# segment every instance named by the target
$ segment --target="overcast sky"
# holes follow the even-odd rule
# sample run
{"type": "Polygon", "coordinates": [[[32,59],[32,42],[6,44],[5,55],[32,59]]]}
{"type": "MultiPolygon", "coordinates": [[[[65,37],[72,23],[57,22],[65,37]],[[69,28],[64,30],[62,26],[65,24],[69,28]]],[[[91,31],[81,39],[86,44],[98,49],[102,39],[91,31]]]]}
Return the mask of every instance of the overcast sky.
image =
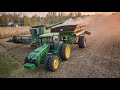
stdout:
{"type": "MultiPolygon", "coordinates": [[[[34,14],[38,14],[37,15],[42,17],[47,16],[45,15],[49,12],[21,12],[24,14],[30,17],[34,15],[34,14]]],[[[99,14],[99,13],[102,14],[100,13],[105,14],[109,14],[113,12],[81,12],[82,15],[86,15],[90,14],[88,15],[99,14]]],[[[65,12],[67,14],[71,12],[65,12]]],[[[13,13],[12,11],[11,13],[13,13]]]]}

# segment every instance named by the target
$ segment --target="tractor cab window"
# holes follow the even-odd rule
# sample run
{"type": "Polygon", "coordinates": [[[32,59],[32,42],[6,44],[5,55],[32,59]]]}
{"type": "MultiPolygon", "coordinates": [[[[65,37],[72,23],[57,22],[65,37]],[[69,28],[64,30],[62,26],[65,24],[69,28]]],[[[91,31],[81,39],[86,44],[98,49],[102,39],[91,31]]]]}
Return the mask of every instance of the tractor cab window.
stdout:
{"type": "Polygon", "coordinates": [[[49,43],[52,45],[53,44],[57,44],[59,41],[59,36],[51,36],[47,37],[42,37],[39,41],[42,43],[40,44],[49,43]]]}
{"type": "Polygon", "coordinates": [[[42,38],[40,38],[38,39],[38,43],[40,46],[44,43],[42,43],[42,38]]]}
{"type": "Polygon", "coordinates": [[[48,37],[48,42],[52,43],[53,42],[52,37],[48,37]]]}
{"type": "Polygon", "coordinates": [[[48,42],[48,39],[45,37],[41,38],[42,45],[43,44],[48,42]]]}
{"type": "Polygon", "coordinates": [[[48,37],[48,41],[50,45],[50,47],[52,50],[54,46],[53,41],[53,37],[48,37]]]}
{"type": "Polygon", "coordinates": [[[48,43],[53,43],[52,37],[43,37],[40,39],[41,43],[41,44],[48,43]]]}

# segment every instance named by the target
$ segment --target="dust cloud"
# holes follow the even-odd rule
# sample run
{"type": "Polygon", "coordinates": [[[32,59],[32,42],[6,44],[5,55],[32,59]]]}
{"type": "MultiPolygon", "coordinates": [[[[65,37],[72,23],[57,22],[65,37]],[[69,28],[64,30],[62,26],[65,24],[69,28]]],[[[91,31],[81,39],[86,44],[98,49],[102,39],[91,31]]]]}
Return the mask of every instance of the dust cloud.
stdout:
{"type": "MultiPolygon", "coordinates": [[[[118,13],[114,13],[116,14],[106,15],[99,15],[101,14],[96,15],[92,15],[84,18],[80,18],[72,19],[69,20],[62,24],[65,24],[63,25],[70,24],[80,24],[87,25],[88,29],[87,30],[89,31],[91,27],[93,31],[94,28],[96,30],[95,34],[100,38],[97,40],[102,39],[110,39],[118,41],[120,41],[120,14],[118,13]]],[[[93,33],[94,35],[94,32],[93,33]]]]}
{"type": "Polygon", "coordinates": [[[115,15],[110,15],[104,16],[104,15],[100,17],[93,18],[92,22],[93,21],[91,24],[91,27],[97,27],[95,28],[97,31],[96,35],[97,33],[101,38],[113,40],[120,41],[120,14],[113,14],[115,15]]]}
{"type": "Polygon", "coordinates": [[[110,15],[106,15],[98,14],[89,16],[82,18],[81,17],[75,18],[71,18],[62,24],[61,24],[57,26],[70,25],[77,25],[82,24],[87,26],[88,28],[89,31],[91,27],[93,30],[93,28],[98,32],[94,33],[96,34],[101,37],[100,38],[100,39],[102,38],[106,39],[107,38],[111,39],[111,38],[115,40],[120,40],[120,13],[115,13],[110,15]]]}

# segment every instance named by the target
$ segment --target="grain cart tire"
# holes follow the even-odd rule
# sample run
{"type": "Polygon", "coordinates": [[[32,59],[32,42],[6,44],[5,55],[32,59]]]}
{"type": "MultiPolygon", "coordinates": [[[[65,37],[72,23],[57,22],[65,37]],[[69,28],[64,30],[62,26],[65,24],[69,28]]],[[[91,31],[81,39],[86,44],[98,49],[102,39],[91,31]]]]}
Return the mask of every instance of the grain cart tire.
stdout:
{"type": "Polygon", "coordinates": [[[59,60],[58,56],[53,55],[51,56],[46,57],[45,64],[46,70],[53,71],[53,72],[57,70],[59,66],[59,60]]]}
{"type": "Polygon", "coordinates": [[[60,55],[61,59],[67,61],[70,57],[71,49],[69,44],[64,44],[64,42],[61,46],[60,51],[60,55]]]}
{"type": "Polygon", "coordinates": [[[79,36],[78,43],[79,48],[85,48],[86,46],[86,38],[83,36],[79,36]]]}

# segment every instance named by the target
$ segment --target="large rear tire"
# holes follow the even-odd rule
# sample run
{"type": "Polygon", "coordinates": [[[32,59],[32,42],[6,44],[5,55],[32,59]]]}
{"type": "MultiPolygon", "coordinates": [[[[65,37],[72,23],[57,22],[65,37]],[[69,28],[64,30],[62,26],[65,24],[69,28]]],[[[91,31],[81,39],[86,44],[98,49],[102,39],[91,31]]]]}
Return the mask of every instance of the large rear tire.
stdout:
{"type": "Polygon", "coordinates": [[[51,56],[46,56],[44,64],[45,65],[45,69],[50,71],[54,71],[53,72],[57,70],[59,66],[59,60],[58,56],[53,55],[51,56]]]}
{"type": "Polygon", "coordinates": [[[63,43],[60,48],[60,55],[61,59],[66,61],[67,60],[70,58],[71,50],[70,45],[69,44],[65,44],[63,43]]]}
{"type": "Polygon", "coordinates": [[[83,36],[79,36],[78,43],[79,48],[85,48],[86,46],[86,38],[83,36]]]}

